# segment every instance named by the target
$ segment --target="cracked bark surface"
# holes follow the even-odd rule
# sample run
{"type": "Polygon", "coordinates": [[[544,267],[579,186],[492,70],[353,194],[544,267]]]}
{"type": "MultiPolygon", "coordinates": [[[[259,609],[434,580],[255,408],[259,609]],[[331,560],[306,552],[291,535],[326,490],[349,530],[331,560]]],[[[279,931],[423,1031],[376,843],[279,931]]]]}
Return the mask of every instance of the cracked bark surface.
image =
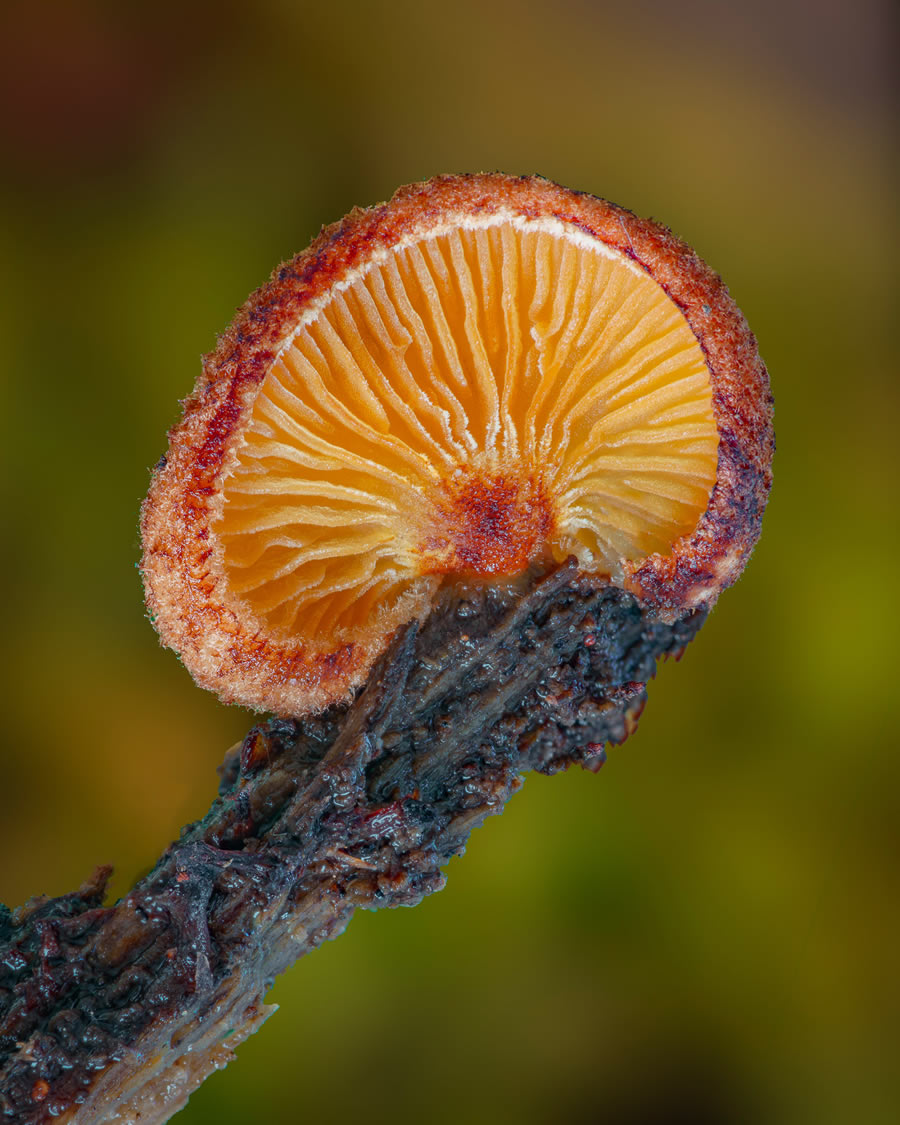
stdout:
{"type": "Polygon", "coordinates": [[[705,620],[705,609],[656,616],[625,591],[586,580],[571,562],[545,574],[530,574],[513,585],[449,585],[426,621],[401,629],[355,699],[309,719],[260,723],[225,757],[218,796],[204,819],[186,827],[148,875],[114,906],[101,905],[110,868],[100,868],[81,890],[53,899],[37,898],[13,912],[0,907],[0,1120],[30,1125],[44,1121],[164,1123],[271,1013],[263,999],[274,977],[323,941],[340,935],[356,909],[414,904],[443,885],[442,866],[463,851],[470,832],[505,804],[529,769],[551,774],[574,764],[599,770],[607,743],[620,743],[633,731],[645,701],[645,687],[660,656],[681,651],[705,620]]]}

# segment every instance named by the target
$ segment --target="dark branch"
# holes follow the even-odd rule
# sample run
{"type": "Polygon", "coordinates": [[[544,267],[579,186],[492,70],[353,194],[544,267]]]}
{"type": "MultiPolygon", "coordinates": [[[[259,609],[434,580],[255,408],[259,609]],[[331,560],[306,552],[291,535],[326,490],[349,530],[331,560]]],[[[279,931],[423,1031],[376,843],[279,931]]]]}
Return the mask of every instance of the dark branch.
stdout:
{"type": "Polygon", "coordinates": [[[442,868],[486,816],[501,809],[529,768],[550,774],[575,762],[595,771],[604,762],[604,744],[621,742],[635,727],[658,656],[680,650],[702,625],[703,612],[667,624],[644,613],[631,595],[582,580],[571,562],[546,576],[533,576],[516,588],[450,587],[425,623],[402,630],[354,702],[305,720],[263,722],[225,758],[219,795],[204,820],[187,827],[150,874],[114,907],[101,906],[109,869],[101,869],[79,892],[0,913],[0,1107],[4,1120],[28,1125],[49,1120],[99,1123],[117,1112],[119,1121],[164,1122],[269,1014],[263,998],[276,974],[346,926],[355,909],[414,904],[443,885],[442,868]]]}

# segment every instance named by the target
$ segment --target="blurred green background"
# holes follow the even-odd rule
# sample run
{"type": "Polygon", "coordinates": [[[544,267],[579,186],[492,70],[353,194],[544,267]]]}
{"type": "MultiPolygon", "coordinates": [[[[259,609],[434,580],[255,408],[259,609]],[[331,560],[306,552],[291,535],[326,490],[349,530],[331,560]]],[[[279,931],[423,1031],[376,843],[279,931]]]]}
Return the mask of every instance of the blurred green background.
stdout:
{"type": "Polygon", "coordinates": [[[664,220],[722,273],[758,336],[778,400],[776,484],[757,555],[680,664],[662,666],[638,735],[601,772],[530,779],[503,815],[475,834],[465,859],[451,863],[447,890],[412,911],[358,915],[344,936],[298,964],[272,991],[282,1009],[178,1118],[183,1125],[304,1122],[645,1122],[886,1123],[898,1120],[898,730],[895,595],[898,525],[895,216],[891,150],[887,5],[875,0],[594,4],[590,0],[355,3],[32,3],[5,5],[0,32],[0,305],[4,631],[0,901],[72,890],[98,862],[115,861],[117,895],[147,868],[184,822],[203,814],[215,789],[215,765],[252,720],[196,688],[144,619],[138,573],[137,507],[204,352],[274,265],[351,207],[384,199],[400,184],[449,170],[535,171],[664,220]]]}

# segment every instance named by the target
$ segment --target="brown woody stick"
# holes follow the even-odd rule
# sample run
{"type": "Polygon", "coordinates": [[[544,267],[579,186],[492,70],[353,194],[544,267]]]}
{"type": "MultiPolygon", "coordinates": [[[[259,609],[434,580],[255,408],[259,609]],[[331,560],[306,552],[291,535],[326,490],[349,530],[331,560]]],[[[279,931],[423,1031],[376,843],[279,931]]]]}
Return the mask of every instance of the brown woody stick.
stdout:
{"type": "Polygon", "coordinates": [[[645,685],[660,655],[679,651],[701,626],[706,611],[684,612],[665,623],[622,590],[589,582],[571,562],[546,575],[530,575],[515,585],[449,588],[424,624],[403,629],[353,702],[301,721],[271,721],[256,727],[224,760],[219,796],[202,822],[188,826],[144,879],[114,907],[101,906],[109,868],[101,869],[80,891],[0,913],[0,1120],[26,1125],[42,1122],[165,1122],[207,1076],[232,1058],[234,1047],[258,1028],[270,1012],[263,999],[274,977],[305,953],[343,930],[355,909],[414,904],[443,885],[442,866],[462,850],[471,831],[515,792],[528,768],[551,774],[576,762],[595,771],[604,762],[604,743],[620,743],[633,730],[645,700],[645,685]]]}

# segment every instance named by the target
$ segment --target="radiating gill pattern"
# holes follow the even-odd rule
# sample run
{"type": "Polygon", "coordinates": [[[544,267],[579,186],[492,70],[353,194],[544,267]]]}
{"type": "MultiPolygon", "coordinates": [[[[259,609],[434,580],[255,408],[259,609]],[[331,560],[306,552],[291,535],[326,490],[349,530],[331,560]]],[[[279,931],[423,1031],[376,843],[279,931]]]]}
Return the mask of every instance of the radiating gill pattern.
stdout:
{"type": "Polygon", "coordinates": [[[549,532],[539,552],[559,560],[575,553],[584,569],[620,578],[624,562],[669,550],[676,539],[693,531],[708,503],[716,472],[717,433],[712,411],[710,381],[703,354],[683,315],[656,282],[623,255],[558,222],[497,218],[479,224],[475,221],[399,246],[335,288],[317,314],[294,335],[261,384],[230,475],[224,482],[224,507],[216,528],[231,589],[269,628],[306,638],[348,639],[380,616],[396,617],[398,602],[436,580],[435,552],[453,556],[445,518],[448,481],[520,480],[550,499],[549,532]]]}

